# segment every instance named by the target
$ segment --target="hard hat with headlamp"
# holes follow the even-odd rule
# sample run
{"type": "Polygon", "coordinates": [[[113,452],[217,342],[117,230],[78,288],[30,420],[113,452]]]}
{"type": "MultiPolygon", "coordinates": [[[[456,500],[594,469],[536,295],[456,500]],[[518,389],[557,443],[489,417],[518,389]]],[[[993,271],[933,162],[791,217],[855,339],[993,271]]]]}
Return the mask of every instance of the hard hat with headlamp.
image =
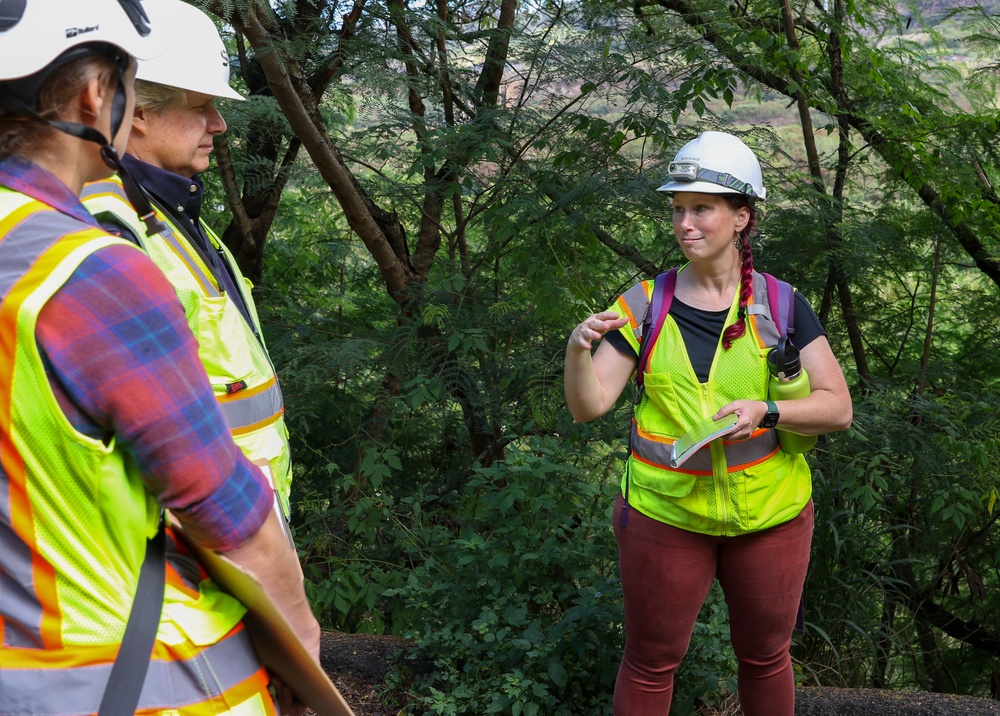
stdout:
{"type": "Polygon", "coordinates": [[[718,194],[744,194],[752,201],[765,200],[766,194],[759,162],[750,148],[738,138],[728,133],[709,131],[703,133],[682,147],[668,167],[668,176],[665,183],[656,190],[670,193],[683,192],[718,194]]]}
{"type": "Polygon", "coordinates": [[[229,86],[230,72],[229,54],[214,22],[208,15],[196,7],[186,4],[180,5],[163,20],[156,29],[170,37],[183,37],[183,42],[175,42],[163,53],[152,59],[138,62],[136,79],[222,98],[241,100],[246,99],[229,86]]]}

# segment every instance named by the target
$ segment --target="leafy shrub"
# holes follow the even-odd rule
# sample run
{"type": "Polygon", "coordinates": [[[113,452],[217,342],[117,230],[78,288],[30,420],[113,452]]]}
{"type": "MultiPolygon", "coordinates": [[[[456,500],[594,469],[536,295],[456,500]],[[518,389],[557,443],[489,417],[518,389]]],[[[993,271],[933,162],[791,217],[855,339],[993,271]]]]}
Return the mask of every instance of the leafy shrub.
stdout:
{"type": "Polygon", "coordinates": [[[430,714],[544,714],[554,716],[601,713],[608,710],[621,652],[621,595],[616,569],[616,552],[609,517],[610,499],[561,452],[567,447],[547,438],[537,438],[509,451],[506,461],[476,471],[461,501],[462,535],[439,545],[434,555],[414,569],[404,586],[386,595],[403,599],[415,622],[409,637],[434,661],[437,671],[418,684],[415,706],[430,714]]]}
{"type": "Polygon", "coordinates": [[[671,709],[673,713],[694,714],[701,707],[718,707],[728,696],[736,693],[736,678],[737,662],[730,643],[728,611],[721,588],[716,581],[711,589],[694,628],[689,649],[675,676],[674,695],[671,709]]]}

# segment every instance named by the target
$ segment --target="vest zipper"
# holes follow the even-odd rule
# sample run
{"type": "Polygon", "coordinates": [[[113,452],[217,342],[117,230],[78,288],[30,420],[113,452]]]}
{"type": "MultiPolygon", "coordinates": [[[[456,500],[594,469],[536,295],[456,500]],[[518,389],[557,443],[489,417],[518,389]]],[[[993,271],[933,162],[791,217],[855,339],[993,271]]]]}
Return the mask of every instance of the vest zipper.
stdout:
{"type": "MultiPolygon", "coordinates": [[[[712,459],[712,475],[714,491],[716,496],[719,522],[725,525],[729,524],[729,490],[727,464],[725,458],[725,451],[721,437],[709,443],[710,452],[712,459]]],[[[710,393],[708,384],[699,384],[700,389],[703,414],[709,415],[716,412],[710,399],[710,393]]]]}

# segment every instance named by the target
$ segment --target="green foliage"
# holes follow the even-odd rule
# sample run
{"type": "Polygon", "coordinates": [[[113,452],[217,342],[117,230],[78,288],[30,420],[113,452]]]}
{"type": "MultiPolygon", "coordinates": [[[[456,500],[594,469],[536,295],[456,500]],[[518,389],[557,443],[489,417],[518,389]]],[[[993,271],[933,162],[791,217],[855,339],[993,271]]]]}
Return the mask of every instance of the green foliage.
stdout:
{"type": "Polygon", "coordinates": [[[711,589],[694,628],[688,653],[676,672],[674,696],[671,709],[679,713],[697,714],[700,708],[719,708],[727,697],[737,692],[736,674],[737,662],[729,641],[728,611],[721,588],[716,581],[711,589]]]}
{"type": "MultiPolygon", "coordinates": [[[[597,713],[606,712],[621,648],[620,602],[607,509],[617,486],[628,405],[589,426],[572,425],[562,395],[562,354],[570,328],[649,273],[678,261],[666,199],[653,191],[676,147],[705,128],[740,131],[764,160],[768,194],[754,248],[757,265],[793,282],[819,311],[855,392],[855,427],[825,439],[808,457],[814,469],[817,529],[806,597],[808,632],[794,646],[800,672],[811,682],[986,692],[984,675],[999,667],[994,626],[998,590],[997,377],[1000,373],[1000,296],[986,271],[998,252],[997,156],[994,64],[1000,37],[988,6],[962,13],[975,27],[943,23],[909,30],[896,3],[817,3],[795,6],[799,47],[789,46],[777,3],[679,0],[658,4],[589,0],[580,3],[518,6],[497,104],[485,104],[480,72],[498,22],[498,5],[363,4],[357,27],[330,31],[347,17],[334,2],[274,3],[287,51],[309,80],[332,74],[319,109],[329,135],[379,229],[401,228],[393,246],[400,270],[415,275],[405,297],[387,295],[384,268],[346,220],[334,195],[305,156],[294,162],[269,239],[260,302],[268,344],[281,376],[294,452],[294,525],[316,611],[326,628],[410,635],[438,664],[412,689],[414,705],[429,713],[597,713]],[[794,104],[798,96],[811,104],[822,177],[811,174],[794,104]],[[940,61],[974,31],[976,58],[940,61]],[[420,245],[436,246],[426,266],[414,266],[420,245]]],[[[231,145],[245,192],[266,191],[291,138],[277,102],[262,88],[246,103],[228,109],[231,145]]],[[[689,712],[735,691],[723,601],[713,590],[677,681],[677,707],[689,712]]],[[[251,61],[240,72],[263,88],[251,61]]]]}
{"type": "Polygon", "coordinates": [[[574,466],[566,444],[549,439],[532,439],[509,451],[507,461],[476,471],[453,515],[458,525],[458,537],[441,542],[410,574],[405,585],[386,594],[401,599],[413,615],[409,637],[434,660],[436,672],[421,682],[416,703],[424,714],[594,714],[606,711],[621,651],[621,597],[615,569],[615,552],[608,514],[611,499],[590,477],[574,466]]]}
{"type": "Polygon", "coordinates": [[[1000,422],[995,383],[973,391],[956,386],[927,402],[881,390],[856,409],[855,427],[822,453],[816,483],[817,527],[807,592],[807,620],[811,624],[798,653],[811,678],[824,682],[904,687],[915,683],[926,689],[982,694],[988,690],[979,673],[984,655],[962,639],[934,638],[935,651],[928,652],[927,622],[949,631],[950,624],[990,624],[997,602],[986,585],[994,576],[1000,545],[991,528],[997,518],[991,502],[998,487],[994,467],[1000,456],[994,434],[1000,422]]]}

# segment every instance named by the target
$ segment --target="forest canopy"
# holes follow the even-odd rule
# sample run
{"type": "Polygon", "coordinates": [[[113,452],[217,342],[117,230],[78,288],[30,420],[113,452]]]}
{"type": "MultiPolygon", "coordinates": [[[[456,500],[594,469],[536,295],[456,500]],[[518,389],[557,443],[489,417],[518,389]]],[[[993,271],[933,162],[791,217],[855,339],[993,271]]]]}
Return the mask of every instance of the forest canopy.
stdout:
{"type": "MultiPolygon", "coordinates": [[[[633,284],[679,263],[667,198],[654,192],[677,148],[707,128],[735,132],[763,158],[767,195],[753,248],[758,267],[792,282],[815,306],[853,390],[855,423],[811,450],[817,523],[806,593],[806,631],[793,645],[797,674],[804,683],[920,689],[997,696],[1000,686],[998,483],[1000,379],[1000,219],[997,86],[1000,36],[995,3],[816,0],[574,0],[570,2],[359,0],[192,0],[218,17],[230,47],[234,82],[250,100],[221,106],[231,129],[216,140],[216,167],[206,176],[216,225],[255,284],[269,348],[283,383],[294,454],[293,522],[316,612],[329,629],[407,635],[437,662],[412,691],[414,713],[596,714],[607,711],[622,641],[622,613],[609,511],[620,481],[630,400],[592,424],[573,424],[562,394],[562,356],[571,327],[633,284]]],[[[715,593],[706,604],[678,683],[679,707],[713,703],[734,689],[723,600],[715,593]]]]}

